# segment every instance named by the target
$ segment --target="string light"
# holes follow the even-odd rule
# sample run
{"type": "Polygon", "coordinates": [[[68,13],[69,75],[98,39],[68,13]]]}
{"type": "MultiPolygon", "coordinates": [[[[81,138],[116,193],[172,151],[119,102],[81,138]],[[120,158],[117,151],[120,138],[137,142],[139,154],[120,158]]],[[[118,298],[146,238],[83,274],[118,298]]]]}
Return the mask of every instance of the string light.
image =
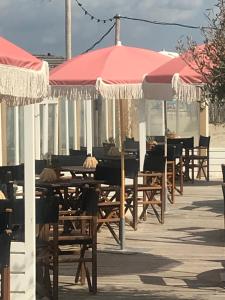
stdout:
{"type": "Polygon", "coordinates": [[[82,4],[83,3],[81,3],[77,0],[75,0],[75,1],[79,7],[83,10],[85,15],[87,15],[92,19],[90,20],[94,20],[98,22],[98,23],[102,22],[100,23],[112,22],[113,20],[113,18],[105,19],[98,18],[93,15],[87,11],[88,10],[84,8],[82,4]]]}

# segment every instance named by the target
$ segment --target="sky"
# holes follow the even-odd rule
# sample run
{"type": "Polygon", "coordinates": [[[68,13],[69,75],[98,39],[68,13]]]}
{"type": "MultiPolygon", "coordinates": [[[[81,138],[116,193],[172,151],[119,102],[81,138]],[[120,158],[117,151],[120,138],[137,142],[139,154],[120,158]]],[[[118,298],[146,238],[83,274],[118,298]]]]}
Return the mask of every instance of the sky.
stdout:
{"type": "MultiPolygon", "coordinates": [[[[49,53],[56,55],[65,56],[65,0],[0,0],[0,35],[8,39],[19,46],[34,54],[45,54],[49,53]]],[[[99,19],[110,18],[117,14],[124,16],[168,22],[173,22],[191,25],[202,26],[207,25],[207,19],[205,15],[208,9],[214,8],[216,0],[79,0],[83,7],[93,15],[99,19]]],[[[121,41],[123,45],[151,49],[157,51],[164,50],[171,51],[175,51],[178,39],[188,36],[192,36],[195,41],[201,43],[203,39],[199,30],[194,30],[176,27],[171,27],[156,25],[133,21],[125,20],[121,20],[121,41]]],[[[93,20],[84,13],[74,0],[72,0],[72,12],[73,16],[72,27],[72,41],[73,55],[76,55],[86,50],[94,44],[112,25],[112,23],[99,23],[93,20]]],[[[94,49],[110,46],[114,44],[114,30],[94,49]]]]}

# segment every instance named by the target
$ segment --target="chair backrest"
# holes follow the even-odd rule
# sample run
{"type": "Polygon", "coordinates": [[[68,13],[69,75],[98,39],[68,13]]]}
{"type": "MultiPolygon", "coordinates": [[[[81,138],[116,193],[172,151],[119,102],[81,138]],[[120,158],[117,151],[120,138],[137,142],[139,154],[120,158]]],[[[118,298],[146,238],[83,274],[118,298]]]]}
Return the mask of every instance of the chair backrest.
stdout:
{"type": "Polygon", "coordinates": [[[82,166],[86,158],[86,155],[79,156],[73,155],[52,155],[51,159],[52,163],[52,165],[56,167],[65,166],[82,166]]]}
{"type": "Polygon", "coordinates": [[[152,150],[147,152],[145,156],[144,165],[144,171],[155,172],[165,173],[165,165],[166,159],[164,155],[164,150],[161,148],[157,148],[159,149],[152,149],[152,150]]]}
{"type": "MultiPolygon", "coordinates": [[[[121,160],[120,158],[116,159],[112,159],[108,158],[109,159],[99,162],[96,168],[95,177],[96,179],[105,181],[105,183],[112,185],[121,185],[121,160]]],[[[137,176],[139,167],[139,160],[134,157],[130,158],[125,158],[125,177],[133,179],[137,176]]]]}
{"type": "Polygon", "coordinates": [[[132,139],[128,139],[124,141],[124,145],[125,151],[134,150],[138,151],[139,149],[139,142],[132,139]]]}
{"type": "MultiPolygon", "coordinates": [[[[36,224],[44,224],[57,223],[58,219],[59,204],[58,197],[51,194],[43,194],[42,196],[38,197],[35,199],[36,209],[36,224]]],[[[25,221],[24,212],[24,198],[19,198],[14,201],[13,206],[12,222],[13,224],[24,225],[24,219],[25,221]]]]}
{"type": "Polygon", "coordinates": [[[97,160],[102,158],[106,153],[107,155],[105,148],[103,147],[93,147],[92,150],[92,156],[94,156],[97,160]]]}
{"type": "Polygon", "coordinates": [[[47,160],[43,159],[45,160],[35,160],[35,174],[40,175],[43,170],[43,169],[47,167],[47,160]]]}
{"type": "Polygon", "coordinates": [[[82,149],[82,150],[69,149],[69,151],[70,155],[79,156],[86,156],[87,154],[87,150],[82,149]]]}
{"type": "Polygon", "coordinates": [[[194,137],[189,137],[191,138],[178,138],[170,139],[172,138],[167,139],[167,143],[170,144],[182,144],[184,149],[192,149],[194,146],[194,137]]]}
{"type": "Polygon", "coordinates": [[[223,181],[225,184],[225,164],[221,164],[222,173],[223,177],[223,181]]]}
{"type": "Polygon", "coordinates": [[[0,269],[5,266],[9,265],[10,251],[10,247],[11,237],[8,233],[7,235],[6,229],[11,229],[11,216],[12,212],[11,207],[11,202],[8,200],[4,200],[0,201],[0,247],[1,251],[0,260],[0,269]]]}
{"type": "Polygon", "coordinates": [[[19,164],[21,165],[5,166],[1,166],[0,169],[0,183],[6,183],[10,180],[16,181],[17,180],[23,180],[24,178],[24,164],[19,164]]]}
{"type": "Polygon", "coordinates": [[[210,140],[210,136],[208,137],[200,135],[199,140],[199,146],[209,149],[210,140]]]}

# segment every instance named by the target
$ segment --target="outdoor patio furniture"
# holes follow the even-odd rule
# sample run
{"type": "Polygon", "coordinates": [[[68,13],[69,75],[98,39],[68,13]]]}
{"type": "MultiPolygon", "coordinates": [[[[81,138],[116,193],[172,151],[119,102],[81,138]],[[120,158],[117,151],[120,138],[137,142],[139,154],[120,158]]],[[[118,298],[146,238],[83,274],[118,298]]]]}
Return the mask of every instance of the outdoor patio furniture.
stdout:
{"type": "Polygon", "coordinates": [[[86,158],[87,152],[86,148],[85,150],[81,150],[69,149],[69,153],[70,155],[79,156],[85,156],[86,158]]]}
{"type": "Polygon", "coordinates": [[[70,172],[73,178],[76,178],[77,176],[82,177],[89,177],[94,175],[96,169],[94,168],[86,168],[82,166],[79,166],[73,165],[71,166],[61,166],[57,169],[61,172],[70,172]]]}
{"type": "Polygon", "coordinates": [[[82,188],[81,201],[81,207],[77,210],[60,210],[59,215],[58,238],[59,252],[59,256],[62,257],[58,262],[73,262],[78,263],[75,278],[76,285],[80,279],[82,285],[85,283],[85,277],[86,277],[89,289],[89,291],[95,294],[97,291],[97,204],[99,195],[95,188],[86,188],[82,188]],[[91,276],[88,265],[91,264],[91,276]],[[68,229],[68,222],[70,223],[70,227],[68,229]]]}
{"type": "Polygon", "coordinates": [[[192,171],[192,181],[194,181],[194,177],[195,173],[194,174],[195,169],[197,169],[197,173],[196,178],[201,179],[202,175],[208,182],[209,180],[209,150],[210,140],[210,136],[208,137],[200,135],[199,139],[199,143],[197,147],[193,147],[193,152],[191,156],[190,157],[189,167],[192,171]]]}
{"type": "Polygon", "coordinates": [[[51,162],[52,166],[56,167],[67,166],[82,166],[86,158],[86,155],[78,155],[80,156],[72,155],[52,155],[51,158],[51,162]]]}
{"type": "MultiPolygon", "coordinates": [[[[191,138],[180,138],[168,139],[168,144],[181,144],[183,148],[182,159],[183,160],[179,159],[179,163],[177,165],[176,169],[179,175],[182,169],[183,176],[183,179],[187,181],[191,180],[190,173],[189,175],[191,168],[191,156],[193,155],[194,141],[194,137],[189,137],[191,138]]],[[[179,148],[178,151],[179,153],[179,148]]]]}
{"type": "Polygon", "coordinates": [[[225,164],[221,164],[222,174],[223,179],[223,183],[225,183],[225,164]]]}
{"type": "Polygon", "coordinates": [[[159,152],[150,151],[146,154],[144,164],[144,171],[139,173],[138,177],[144,180],[142,184],[138,183],[138,178],[135,182],[135,196],[134,201],[136,201],[135,209],[137,210],[139,205],[142,204],[142,211],[139,215],[138,219],[142,220],[146,220],[148,212],[150,213],[149,207],[151,207],[155,215],[160,223],[164,223],[165,199],[165,179],[164,181],[165,164],[166,158],[160,155],[159,152]],[[140,192],[142,195],[140,198],[140,192]]]}
{"type": "Polygon", "coordinates": [[[101,147],[93,147],[92,150],[92,156],[94,156],[97,160],[106,154],[107,154],[106,150],[103,146],[101,147]]]}
{"type": "Polygon", "coordinates": [[[19,164],[19,165],[1,166],[0,167],[0,183],[5,183],[9,181],[10,180],[20,180],[24,178],[24,164],[19,164]]]}
{"type": "Polygon", "coordinates": [[[180,138],[175,138],[173,139],[167,139],[167,144],[175,146],[174,160],[175,164],[175,189],[179,194],[183,195],[183,183],[184,179],[183,162],[183,158],[182,154],[183,150],[183,143],[180,138]]]}
{"type": "MultiPolygon", "coordinates": [[[[100,190],[100,197],[98,205],[98,230],[105,224],[118,244],[120,244],[120,238],[116,233],[114,225],[119,226],[120,219],[121,213],[120,191],[121,187],[121,161],[120,157],[107,157],[101,162],[97,165],[96,169],[95,178],[99,179],[104,181],[104,185],[101,185],[100,190]]],[[[126,222],[134,228],[134,219],[135,217],[133,212],[135,203],[133,200],[134,188],[133,184],[126,184],[125,187],[126,200],[125,207],[125,213],[130,211],[132,216],[132,221],[126,216],[126,222]]],[[[125,177],[132,179],[136,178],[138,171],[139,164],[138,160],[134,157],[125,157],[125,177]]]]}
{"type": "MultiPolygon", "coordinates": [[[[38,188],[38,195],[35,199],[36,209],[36,257],[37,279],[37,293],[41,288],[41,293],[45,293],[45,296],[52,297],[57,300],[56,296],[58,293],[58,284],[57,261],[57,254],[56,225],[58,222],[59,200],[57,196],[48,191],[48,189],[42,188],[38,188]],[[54,238],[52,242],[49,242],[49,236],[50,228],[52,228],[54,238]],[[54,270],[53,271],[53,283],[51,282],[50,273],[50,269],[54,270]],[[51,267],[50,261],[54,262],[51,267]]],[[[25,222],[24,209],[24,198],[14,198],[12,205],[13,209],[12,220],[12,226],[13,230],[12,234],[14,241],[24,241],[24,233],[17,232],[24,229],[25,222]]]]}
{"type": "Polygon", "coordinates": [[[36,158],[35,163],[35,173],[36,175],[40,175],[43,170],[43,169],[47,167],[47,160],[45,159],[41,160],[37,160],[36,158]]]}
{"type": "Polygon", "coordinates": [[[10,298],[10,248],[12,231],[11,228],[11,213],[12,215],[11,202],[8,200],[1,200],[0,203],[0,257],[0,263],[1,285],[1,297],[0,299],[9,300],[10,298]]]}
{"type": "Polygon", "coordinates": [[[129,153],[131,154],[138,155],[139,151],[139,141],[135,141],[134,138],[129,138],[127,136],[124,142],[124,149],[125,153],[129,153]]]}

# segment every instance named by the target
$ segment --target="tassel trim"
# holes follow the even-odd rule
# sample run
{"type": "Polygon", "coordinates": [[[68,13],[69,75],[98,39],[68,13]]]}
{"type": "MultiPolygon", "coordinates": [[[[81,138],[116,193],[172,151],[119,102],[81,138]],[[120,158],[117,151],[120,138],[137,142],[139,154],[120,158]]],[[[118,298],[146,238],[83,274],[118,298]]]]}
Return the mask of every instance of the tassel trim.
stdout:
{"type": "Polygon", "coordinates": [[[48,94],[49,72],[48,62],[43,61],[42,66],[40,70],[33,70],[7,65],[0,64],[0,101],[6,101],[8,106],[26,105],[41,102],[48,94]]]}

